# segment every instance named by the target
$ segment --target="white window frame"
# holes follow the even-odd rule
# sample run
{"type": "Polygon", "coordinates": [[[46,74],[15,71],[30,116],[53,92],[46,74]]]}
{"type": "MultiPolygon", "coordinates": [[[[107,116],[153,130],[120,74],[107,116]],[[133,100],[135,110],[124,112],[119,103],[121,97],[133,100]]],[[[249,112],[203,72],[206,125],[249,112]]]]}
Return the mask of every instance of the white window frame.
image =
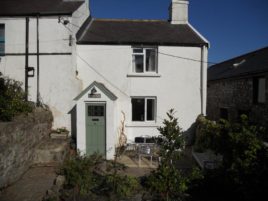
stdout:
{"type": "Polygon", "coordinates": [[[158,72],[158,48],[156,47],[140,47],[134,46],[136,47],[132,47],[132,68],[132,72],[136,74],[157,74],[158,72]],[[155,57],[155,70],[153,71],[146,71],[146,50],[154,50],[156,52],[155,57]],[[133,57],[135,55],[142,55],[143,57],[143,72],[136,72],[136,69],[134,65],[133,64],[134,64],[133,57]],[[136,49],[142,49],[142,52],[140,53],[134,53],[135,48],[136,49]]]}
{"type": "Polygon", "coordinates": [[[157,97],[153,96],[145,96],[147,97],[141,96],[134,96],[136,97],[131,97],[131,121],[134,122],[138,122],[142,123],[140,122],[150,123],[154,123],[156,122],[157,112],[157,97]],[[145,100],[144,109],[144,121],[133,121],[132,116],[133,118],[132,101],[134,99],[143,99],[145,100]],[[151,100],[150,99],[154,100],[154,120],[147,120],[147,100],[151,100]]]}

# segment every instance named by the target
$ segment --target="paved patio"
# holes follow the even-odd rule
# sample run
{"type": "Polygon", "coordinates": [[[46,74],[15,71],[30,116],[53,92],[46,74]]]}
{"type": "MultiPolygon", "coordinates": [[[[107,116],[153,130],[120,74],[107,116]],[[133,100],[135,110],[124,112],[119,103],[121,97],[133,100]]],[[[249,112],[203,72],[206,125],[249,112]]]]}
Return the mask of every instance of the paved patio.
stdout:
{"type": "Polygon", "coordinates": [[[19,181],[15,183],[7,188],[2,192],[0,192],[0,201],[41,201],[47,190],[51,188],[53,184],[55,177],[56,179],[55,167],[33,167],[28,170],[19,181]]]}

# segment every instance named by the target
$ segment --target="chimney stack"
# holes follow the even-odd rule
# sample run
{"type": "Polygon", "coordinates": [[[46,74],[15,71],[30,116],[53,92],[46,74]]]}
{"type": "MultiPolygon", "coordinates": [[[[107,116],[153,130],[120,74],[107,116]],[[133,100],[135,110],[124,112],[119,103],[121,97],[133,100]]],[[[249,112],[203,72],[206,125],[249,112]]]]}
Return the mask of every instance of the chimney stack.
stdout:
{"type": "Polygon", "coordinates": [[[188,7],[189,3],[188,0],[171,0],[171,4],[169,8],[169,12],[170,16],[169,21],[170,19],[171,24],[187,24],[188,22],[188,7]]]}

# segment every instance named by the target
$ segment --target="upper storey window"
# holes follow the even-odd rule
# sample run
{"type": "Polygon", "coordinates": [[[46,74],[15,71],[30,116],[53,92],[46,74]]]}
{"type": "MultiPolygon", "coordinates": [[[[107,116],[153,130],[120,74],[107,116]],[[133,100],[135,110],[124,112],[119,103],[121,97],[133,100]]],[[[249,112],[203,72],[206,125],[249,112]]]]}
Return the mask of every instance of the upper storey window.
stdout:
{"type": "Polygon", "coordinates": [[[151,47],[142,48],[138,47],[133,47],[132,62],[133,60],[133,72],[136,73],[157,73],[157,48],[151,47]]]}
{"type": "Polygon", "coordinates": [[[5,25],[4,24],[0,24],[0,56],[4,55],[5,51],[5,25]]]}

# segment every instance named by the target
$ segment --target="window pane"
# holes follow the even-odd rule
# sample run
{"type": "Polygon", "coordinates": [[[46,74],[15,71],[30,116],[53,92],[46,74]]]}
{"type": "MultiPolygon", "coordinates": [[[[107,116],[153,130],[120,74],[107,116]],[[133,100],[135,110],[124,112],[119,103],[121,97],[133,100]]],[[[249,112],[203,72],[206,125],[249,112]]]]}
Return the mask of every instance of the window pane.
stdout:
{"type": "Polygon", "coordinates": [[[265,95],[265,88],[266,82],[265,78],[259,78],[258,81],[259,82],[258,85],[258,102],[261,103],[265,103],[266,98],[265,95]]]}
{"type": "Polygon", "coordinates": [[[146,71],[149,72],[155,72],[156,70],[156,50],[154,49],[146,49],[146,71]]]}
{"type": "Polygon", "coordinates": [[[1,42],[0,43],[0,55],[5,53],[5,44],[1,42]]]}
{"type": "Polygon", "coordinates": [[[229,117],[228,110],[227,108],[226,108],[220,108],[220,118],[227,120],[228,120],[228,115],[229,117]]]}
{"type": "Polygon", "coordinates": [[[88,106],[88,116],[104,116],[104,106],[88,106]]]}
{"type": "Polygon", "coordinates": [[[4,32],[5,28],[4,24],[0,24],[0,41],[2,36],[4,39],[4,32]]]}
{"type": "Polygon", "coordinates": [[[141,48],[135,48],[134,50],[133,48],[133,53],[143,53],[143,49],[141,48]]]}
{"type": "Polygon", "coordinates": [[[143,68],[144,64],[143,65],[144,61],[143,63],[144,56],[142,55],[133,55],[133,63],[134,71],[137,73],[141,73],[145,70],[143,70],[144,66],[143,68]]]}
{"type": "Polygon", "coordinates": [[[0,55],[4,54],[5,52],[5,28],[4,24],[0,24],[0,55]]]}
{"type": "Polygon", "coordinates": [[[145,100],[143,99],[132,99],[132,121],[144,121],[145,111],[144,113],[145,104],[145,100]]]}
{"type": "Polygon", "coordinates": [[[153,99],[147,99],[147,121],[151,121],[155,120],[155,100],[153,99]]]}

